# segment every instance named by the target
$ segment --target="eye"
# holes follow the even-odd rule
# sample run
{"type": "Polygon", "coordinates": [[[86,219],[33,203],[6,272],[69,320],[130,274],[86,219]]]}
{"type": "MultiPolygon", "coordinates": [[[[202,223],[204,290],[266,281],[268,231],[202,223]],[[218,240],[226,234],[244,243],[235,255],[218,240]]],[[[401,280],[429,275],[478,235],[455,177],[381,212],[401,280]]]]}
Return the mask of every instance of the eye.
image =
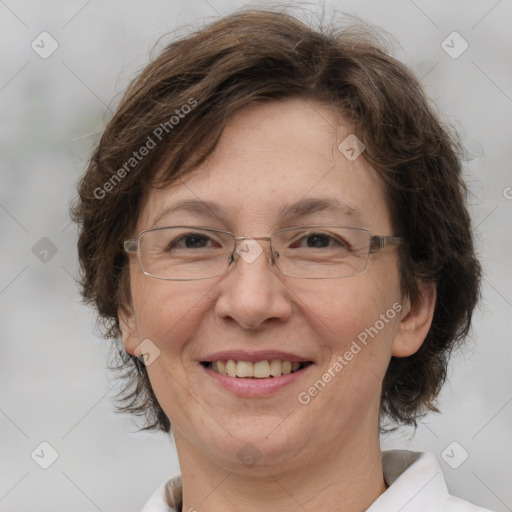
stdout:
{"type": "Polygon", "coordinates": [[[201,248],[205,246],[210,239],[207,236],[199,234],[188,234],[182,236],[176,240],[172,242],[171,248],[176,246],[180,247],[193,248],[201,248]]]}
{"type": "Polygon", "coordinates": [[[302,247],[313,248],[327,248],[348,249],[349,245],[343,240],[336,236],[321,232],[311,233],[304,235],[292,242],[290,246],[292,248],[302,247]]]}
{"type": "Polygon", "coordinates": [[[171,239],[166,245],[166,253],[176,249],[199,249],[217,247],[223,246],[210,237],[202,233],[194,232],[189,232],[191,233],[182,234],[171,239]]]}

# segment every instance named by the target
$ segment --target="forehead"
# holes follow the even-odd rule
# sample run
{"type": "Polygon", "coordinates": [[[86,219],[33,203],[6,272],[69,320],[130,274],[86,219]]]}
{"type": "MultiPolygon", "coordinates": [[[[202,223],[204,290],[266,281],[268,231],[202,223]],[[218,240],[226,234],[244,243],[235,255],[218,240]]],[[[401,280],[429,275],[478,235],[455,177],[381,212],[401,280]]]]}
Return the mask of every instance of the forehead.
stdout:
{"type": "Polygon", "coordinates": [[[183,180],[166,188],[152,190],[147,197],[138,222],[138,230],[181,222],[215,222],[217,227],[226,227],[234,231],[249,229],[277,229],[283,223],[310,219],[329,223],[338,221],[380,232],[391,230],[390,212],[386,202],[382,180],[363,158],[348,159],[353,153],[342,152],[338,147],[348,136],[349,148],[354,147],[354,136],[338,114],[321,102],[296,98],[259,104],[253,104],[238,111],[226,126],[215,150],[208,159],[183,180]]]}

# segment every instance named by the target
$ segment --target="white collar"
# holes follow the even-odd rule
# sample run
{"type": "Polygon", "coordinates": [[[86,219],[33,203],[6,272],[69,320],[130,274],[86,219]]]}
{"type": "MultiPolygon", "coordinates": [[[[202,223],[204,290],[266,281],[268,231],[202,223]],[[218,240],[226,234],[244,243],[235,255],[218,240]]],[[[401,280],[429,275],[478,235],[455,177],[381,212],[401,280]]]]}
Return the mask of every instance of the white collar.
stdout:
{"type": "MultiPolygon", "coordinates": [[[[441,468],[433,454],[422,452],[415,452],[404,450],[391,450],[382,452],[383,470],[385,481],[389,487],[365,512],[491,512],[486,509],[478,507],[458,498],[451,496],[448,492],[441,468]]],[[[182,483],[181,476],[177,475],[163,483],[151,497],[141,512],[180,512],[176,506],[180,503],[182,495],[182,483]]]]}

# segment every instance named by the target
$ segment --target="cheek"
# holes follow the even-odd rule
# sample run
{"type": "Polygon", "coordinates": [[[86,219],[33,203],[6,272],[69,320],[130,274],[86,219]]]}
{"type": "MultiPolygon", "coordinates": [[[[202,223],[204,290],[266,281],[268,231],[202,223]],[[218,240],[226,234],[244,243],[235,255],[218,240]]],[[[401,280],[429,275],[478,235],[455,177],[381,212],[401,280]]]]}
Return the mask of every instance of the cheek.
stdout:
{"type": "Polygon", "coordinates": [[[321,344],[323,354],[321,368],[323,372],[327,370],[339,377],[330,379],[346,389],[372,393],[379,388],[391,356],[391,347],[399,326],[401,306],[398,280],[393,271],[388,269],[388,276],[379,280],[369,273],[344,281],[331,281],[323,286],[320,294],[304,288],[296,293],[308,307],[303,307],[303,312],[321,344]]]}
{"type": "Polygon", "coordinates": [[[211,305],[208,307],[208,290],[203,283],[180,283],[151,279],[144,279],[143,275],[140,279],[135,279],[132,286],[133,302],[136,313],[139,340],[148,339],[155,344],[159,352],[158,357],[146,368],[155,395],[171,421],[177,425],[187,423],[187,412],[190,408],[191,396],[188,391],[190,387],[188,365],[197,365],[189,351],[189,340],[193,338],[211,305]]]}
{"type": "Polygon", "coordinates": [[[324,357],[320,368],[307,382],[298,401],[304,405],[313,417],[322,416],[324,423],[333,426],[333,437],[341,430],[355,428],[363,423],[368,416],[377,416],[380,408],[381,386],[391,355],[391,346],[399,324],[400,312],[399,293],[389,293],[385,286],[378,287],[353,286],[342,289],[338,286],[328,285],[314,301],[310,302],[308,321],[313,327],[323,348],[324,357]]]}
{"type": "Polygon", "coordinates": [[[198,328],[208,306],[208,291],[212,284],[207,288],[203,282],[189,282],[181,283],[141,277],[135,279],[132,286],[133,302],[136,313],[139,339],[149,339],[158,346],[167,363],[173,366],[182,359],[184,346],[198,328]]]}
{"type": "Polygon", "coordinates": [[[305,306],[301,311],[308,316],[308,322],[317,324],[317,328],[323,335],[323,339],[331,339],[330,346],[343,350],[347,341],[356,339],[361,333],[360,339],[364,339],[364,333],[375,325],[380,334],[390,337],[398,325],[399,316],[397,312],[401,300],[398,273],[388,268],[386,277],[377,279],[370,272],[351,278],[336,280],[326,280],[321,287],[313,286],[305,281],[296,285],[297,296],[305,306]]]}

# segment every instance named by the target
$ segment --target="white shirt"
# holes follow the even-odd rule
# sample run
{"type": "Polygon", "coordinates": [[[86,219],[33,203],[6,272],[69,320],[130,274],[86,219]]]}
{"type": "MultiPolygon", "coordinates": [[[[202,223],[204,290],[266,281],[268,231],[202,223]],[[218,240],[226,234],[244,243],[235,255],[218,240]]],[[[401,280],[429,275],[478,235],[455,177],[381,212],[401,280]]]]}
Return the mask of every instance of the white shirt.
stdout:
{"type": "MultiPolygon", "coordinates": [[[[388,488],[365,512],[491,512],[487,509],[481,508],[449,494],[444,479],[442,471],[434,455],[424,452],[415,452],[403,450],[391,450],[382,452],[383,469],[384,477],[388,488]]],[[[181,502],[182,494],[182,487],[181,476],[179,475],[168,480],[161,485],[145,505],[142,512],[181,512],[178,507],[181,502]]]]}

